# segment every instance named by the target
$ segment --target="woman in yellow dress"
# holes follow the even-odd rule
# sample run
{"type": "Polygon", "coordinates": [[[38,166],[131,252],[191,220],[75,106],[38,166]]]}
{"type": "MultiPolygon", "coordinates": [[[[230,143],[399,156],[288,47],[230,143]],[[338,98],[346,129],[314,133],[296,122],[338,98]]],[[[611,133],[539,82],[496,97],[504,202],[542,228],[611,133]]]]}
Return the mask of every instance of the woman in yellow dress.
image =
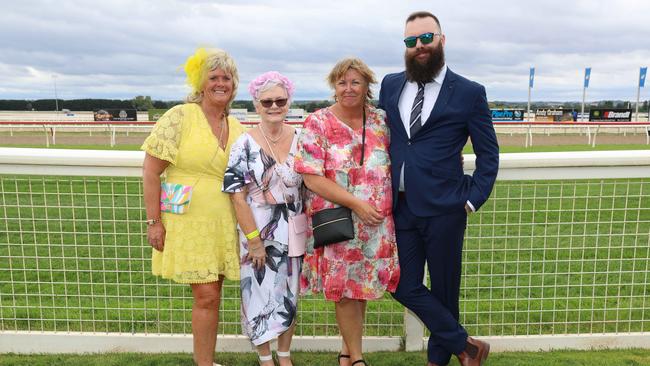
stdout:
{"type": "Polygon", "coordinates": [[[143,170],[144,196],[147,218],[147,240],[153,248],[152,263],[153,274],[182,283],[190,284],[193,294],[192,321],[194,360],[198,366],[213,366],[223,278],[239,280],[239,265],[236,222],[229,195],[220,191],[232,143],[244,132],[243,128],[235,118],[228,116],[230,105],[235,96],[239,80],[236,66],[232,58],[223,50],[199,48],[194,55],[189,57],[184,67],[187,77],[187,82],[192,89],[185,104],[173,107],[160,118],[141,148],[146,152],[143,170]],[[189,208],[182,214],[162,212],[160,208],[161,174],[166,183],[180,184],[193,187],[189,208]]]}

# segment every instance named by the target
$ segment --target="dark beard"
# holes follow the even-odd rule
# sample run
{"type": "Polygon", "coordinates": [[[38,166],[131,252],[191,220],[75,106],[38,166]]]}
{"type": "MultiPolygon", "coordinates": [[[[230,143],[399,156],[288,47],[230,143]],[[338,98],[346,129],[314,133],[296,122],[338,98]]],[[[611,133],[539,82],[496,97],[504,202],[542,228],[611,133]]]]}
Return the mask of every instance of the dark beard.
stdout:
{"type": "Polygon", "coordinates": [[[445,63],[444,52],[442,45],[439,45],[435,48],[427,48],[424,50],[430,54],[428,61],[424,64],[420,64],[415,58],[416,54],[409,56],[405,50],[405,57],[406,74],[409,81],[427,83],[432,81],[439,74],[445,63]]]}

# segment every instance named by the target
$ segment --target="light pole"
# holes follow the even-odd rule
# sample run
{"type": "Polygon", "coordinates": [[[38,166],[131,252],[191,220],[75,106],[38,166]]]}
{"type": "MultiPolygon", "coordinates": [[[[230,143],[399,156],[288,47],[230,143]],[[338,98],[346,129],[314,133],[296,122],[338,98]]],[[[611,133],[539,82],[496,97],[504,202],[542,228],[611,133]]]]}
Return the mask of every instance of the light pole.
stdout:
{"type": "Polygon", "coordinates": [[[54,88],[55,104],[56,112],[57,120],[59,116],[58,111],[58,101],[57,88],[56,81],[57,75],[52,75],[54,82],[54,88]]]}
{"type": "Polygon", "coordinates": [[[534,67],[530,67],[529,78],[528,99],[528,101],[526,113],[527,117],[527,121],[531,121],[532,120],[530,114],[531,94],[531,89],[533,88],[534,82],[535,69],[534,67]]]}

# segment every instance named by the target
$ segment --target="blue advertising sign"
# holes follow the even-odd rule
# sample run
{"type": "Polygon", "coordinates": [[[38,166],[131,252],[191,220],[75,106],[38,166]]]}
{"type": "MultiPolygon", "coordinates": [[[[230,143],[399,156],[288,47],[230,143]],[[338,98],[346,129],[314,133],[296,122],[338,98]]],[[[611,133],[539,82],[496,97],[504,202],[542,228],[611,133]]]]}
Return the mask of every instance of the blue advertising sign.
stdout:
{"type": "Polygon", "coordinates": [[[639,87],[644,87],[647,71],[647,67],[641,67],[640,70],[639,83],[639,87]]]}
{"type": "Polygon", "coordinates": [[[590,75],[591,71],[591,67],[587,67],[589,68],[585,68],[584,86],[584,88],[588,88],[589,86],[590,75]]]}
{"type": "Polygon", "coordinates": [[[493,121],[523,121],[524,117],[524,110],[516,109],[492,109],[491,112],[493,121]]]}
{"type": "Polygon", "coordinates": [[[533,67],[530,68],[529,83],[529,88],[533,88],[534,82],[534,80],[535,68],[533,67]]]}

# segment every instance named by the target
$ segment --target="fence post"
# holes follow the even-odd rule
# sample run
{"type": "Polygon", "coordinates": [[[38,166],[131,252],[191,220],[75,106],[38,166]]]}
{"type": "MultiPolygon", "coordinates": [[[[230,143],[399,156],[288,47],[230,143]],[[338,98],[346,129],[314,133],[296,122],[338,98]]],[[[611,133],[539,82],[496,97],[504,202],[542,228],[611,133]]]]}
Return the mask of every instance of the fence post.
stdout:
{"type": "Polygon", "coordinates": [[[409,310],[405,308],[404,318],[405,340],[404,344],[405,348],[405,351],[421,351],[423,347],[424,327],[418,317],[409,310]]]}
{"type": "MultiPolygon", "coordinates": [[[[404,324],[405,338],[404,345],[405,351],[419,351],[423,350],[424,325],[416,315],[409,309],[405,308],[404,319],[404,324]]],[[[423,283],[425,286],[427,285],[426,276],[423,276],[423,283]]],[[[427,269],[425,264],[425,273],[428,273],[427,269]]]]}
{"type": "Polygon", "coordinates": [[[590,146],[595,147],[596,145],[596,138],[597,134],[599,131],[600,125],[597,125],[596,130],[593,135],[592,138],[592,145],[590,146]]]}
{"type": "Polygon", "coordinates": [[[46,125],[42,125],[46,139],[46,147],[50,147],[49,136],[46,125]]]}

